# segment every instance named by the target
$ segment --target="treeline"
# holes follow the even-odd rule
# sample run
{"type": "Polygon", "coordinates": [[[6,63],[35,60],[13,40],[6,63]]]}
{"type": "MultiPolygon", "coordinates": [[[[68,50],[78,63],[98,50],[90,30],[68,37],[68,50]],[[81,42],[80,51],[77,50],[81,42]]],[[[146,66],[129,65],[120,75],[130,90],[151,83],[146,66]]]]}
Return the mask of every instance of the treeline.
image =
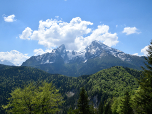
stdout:
{"type": "MultiPolygon", "coordinates": [[[[1,106],[3,105],[3,109],[13,109],[10,111],[17,110],[6,103],[12,104],[11,103],[15,97],[15,93],[19,93],[23,95],[27,95],[24,92],[29,90],[27,88],[33,88],[31,92],[29,91],[29,96],[28,101],[30,97],[31,98],[30,102],[32,107],[31,111],[38,111],[40,113],[44,112],[48,109],[40,110],[45,106],[47,106],[43,101],[48,98],[44,95],[50,92],[46,92],[42,90],[48,90],[53,87],[55,87],[55,92],[57,89],[57,93],[61,97],[62,101],[66,101],[61,103],[63,105],[56,105],[57,109],[54,113],[58,112],[64,114],[70,113],[69,114],[73,113],[77,114],[78,113],[84,113],[81,108],[83,103],[81,102],[85,102],[87,108],[82,108],[88,111],[87,114],[91,113],[96,114],[129,114],[133,113],[146,114],[151,114],[152,112],[152,80],[152,48],[150,45],[148,50],[149,55],[146,59],[147,61],[146,68],[143,68],[143,71],[139,71],[128,68],[125,68],[120,66],[116,66],[106,69],[100,71],[92,75],[86,75],[78,77],[69,77],[57,74],[53,74],[51,75],[43,71],[34,68],[26,67],[14,67],[0,66],[0,94],[1,106]],[[44,81],[45,79],[46,84],[40,84],[40,86],[26,86],[28,83],[35,82],[36,84],[44,81]],[[68,95],[69,91],[73,94],[68,95]],[[49,87],[49,84],[53,84],[53,85],[49,87]],[[45,97],[40,98],[41,95],[45,97]]],[[[1,114],[5,113],[1,108],[1,114]]],[[[59,104],[58,100],[55,104],[59,104]]],[[[48,105],[54,109],[56,108],[48,105]]],[[[20,97],[20,103],[22,101],[20,97]]],[[[47,113],[51,113],[53,112],[45,112],[47,113]]],[[[27,110],[26,108],[22,110],[27,110]]],[[[30,112],[35,113],[37,112],[30,112]]]]}
{"type": "MultiPolygon", "coordinates": [[[[103,102],[103,100],[101,100],[99,105],[96,111],[96,108],[91,108],[94,109],[93,111],[86,107],[92,107],[88,105],[88,101],[86,100],[85,101],[81,107],[79,107],[83,100],[80,98],[82,98],[82,91],[84,91],[83,88],[80,94],[80,97],[78,101],[77,109],[72,110],[70,109],[71,112],[69,114],[73,113],[76,114],[86,114],[86,112],[91,114],[152,114],[152,40],[150,46],[149,44],[148,52],[148,56],[149,57],[145,58],[147,62],[145,63],[146,67],[147,68],[142,67],[143,69],[143,71],[139,80],[137,78],[139,86],[136,90],[130,91],[128,87],[125,91],[125,94],[122,96],[114,97],[115,95],[111,98],[110,97],[103,102]],[[85,105],[82,109],[82,107],[85,103],[85,105]],[[78,110],[77,112],[75,111],[78,110]]],[[[83,99],[85,99],[87,98],[87,96],[83,93],[85,96],[83,96],[83,99]],[[86,98],[84,97],[86,96],[86,98]]],[[[130,73],[130,69],[128,69],[129,71],[130,73]]],[[[124,79],[123,81],[125,81],[124,79]]]]}
{"type": "Polygon", "coordinates": [[[11,91],[13,90],[17,87],[23,87],[28,83],[32,81],[38,82],[44,80],[49,83],[52,82],[53,84],[59,91],[62,95],[65,101],[63,105],[63,113],[66,114],[69,107],[70,106],[73,108],[77,106],[76,104],[79,97],[80,88],[84,86],[84,87],[87,92],[89,97],[90,97],[90,101],[91,99],[92,101],[94,96],[97,96],[98,102],[96,103],[96,107],[99,103],[101,99],[105,100],[110,97],[115,96],[123,96],[126,89],[127,90],[132,91],[136,89],[137,89],[138,85],[137,80],[136,82],[135,77],[140,77],[141,71],[134,70],[129,68],[119,67],[112,67],[108,69],[106,69],[92,75],[86,75],[78,77],[69,77],[57,74],[53,74],[51,75],[43,71],[34,68],[26,67],[9,67],[11,68],[2,69],[0,73],[0,86],[1,94],[0,92],[1,102],[1,106],[2,104],[6,105],[7,101],[7,100],[10,96],[11,91]],[[67,92],[73,92],[74,94],[73,96],[69,97],[67,96],[67,92]]]}

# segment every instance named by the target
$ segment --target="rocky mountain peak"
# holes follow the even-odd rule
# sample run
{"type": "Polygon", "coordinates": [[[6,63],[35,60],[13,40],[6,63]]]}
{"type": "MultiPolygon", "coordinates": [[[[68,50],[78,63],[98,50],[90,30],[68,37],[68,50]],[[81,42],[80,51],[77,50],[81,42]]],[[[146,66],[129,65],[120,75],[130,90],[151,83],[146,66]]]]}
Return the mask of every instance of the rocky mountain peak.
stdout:
{"type": "Polygon", "coordinates": [[[63,44],[57,48],[56,51],[60,53],[65,53],[66,51],[65,45],[63,44]]]}
{"type": "Polygon", "coordinates": [[[65,46],[64,44],[60,46],[56,49],[53,49],[51,53],[47,53],[42,55],[36,56],[34,56],[25,61],[22,65],[23,66],[30,66],[35,67],[41,69],[50,73],[55,73],[71,76],[78,76],[86,74],[91,74],[102,69],[114,66],[129,66],[133,68],[141,66],[143,59],[138,57],[127,54],[114,48],[108,46],[104,44],[99,41],[94,41],[83,50],[81,51],[70,50],[66,50],[65,46]],[[83,72],[84,70],[85,72],[85,73],[83,72]]]}
{"type": "Polygon", "coordinates": [[[91,44],[95,46],[99,45],[103,45],[104,44],[97,40],[94,40],[94,42],[93,40],[91,44]]]}
{"type": "Polygon", "coordinates": [[[102,50],[107,48],[111,48],[110,47],[106,45],[99,41],[95,40],[96,41],[93,41],[90,45],[86,47],[86,50],[93,50],[91,49],[95,50],[99,50],[98,49],[102,50]]]}
{"type": "Polygon", "coordinates": [[[65,63],[79,63],[83,62],[84,63],[90,59],[92,59],[98,57],[100,58],[101,56],[106,55],[111,55],[122,60],[123,61],[129,61],[127,62],[131,61],[130,56],[127,55],[129,54],[125,54],[125,53],[118,50],[110,47],[106,45],[99,41],[95,40],[82,51],[80,52],[81,51],[76,51],[66,50],[65,45],[63,44],[56,49],[55,49],[50,53],[45,54],[38,56],[33,57],[35,58],[35,63],[33,64],[42,64],[51,63],[55,63],[59,61],[61,61],[65,63]]]}

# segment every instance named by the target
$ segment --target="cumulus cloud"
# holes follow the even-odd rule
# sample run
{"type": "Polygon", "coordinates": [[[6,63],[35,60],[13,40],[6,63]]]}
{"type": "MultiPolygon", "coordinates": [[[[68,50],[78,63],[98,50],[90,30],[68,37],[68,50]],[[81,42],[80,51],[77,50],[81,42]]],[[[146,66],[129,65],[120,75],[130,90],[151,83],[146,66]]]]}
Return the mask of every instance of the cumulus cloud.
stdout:
{"type": "Polygon", "coordinates": [[[147,51],[149,46],[150,45],[146,46],[142,49],[141,50],[141,51],[146,57],[148,54],[148,52],[147,51]]]}
{"type": "Polygon", "coordinates": [[[19,66],[26,60],[30,57],[26,54],[23,54],[16,50],[13,50],[9,52],[0,52],[0,60],[3,60],[1,61],[6,60],[7,60],[13,63],[14,65],[19,66]]]}
{"type": "Polygon", "coordinates": [[[109,28],[109,26],[105,25],[99,25],[98,28],[93,31],[92,32],[90,36],[84,37],[80,36],[82,37],[77,37],[75,40],[75,44],[81,49],[79,50],[83,49],[93,41],[96,40],[98,40],[111,47],[111,46],[115,45],[119,42],[118,39],[117,35],[116,33],[112,34],[108,32],[109,28]]]}
{"type": "Polygon", "coordinates": [[[14,22],[15,21],[14,17],[15,19],[15,15],[14,14],[6,17],[4,15],[4,21],[7,22],[14,22]]]}
{"type": "Polygon", "coordinates": [[[44,49],[38,48],[40,49],[36,49],[32,52],[34,52],[34,56],[41,55],[48,52],[52,52],[53,51],[48,49],[44,51],[42,50],[44,49]]]}
{"type": "Polygon", "coordinates": [[[87,26],[89,26],[93,25],[93,23],[89,21],[85,21],[80,18],[81,17],[75,17],[77,18],[73,18],[69,23],[54,19],[48,19],[45,21],[40,20],[39,22],[39,26],[38,30],[33,30],[32,32],[32,29],[28,27],[25,29],[19,37],[22,39],[26,39],[37,40],[40,45],[44,45],[47,48],[51,49],[52,47],[56,47],[62,45],[60,44],[65,44],[66,48],[70,50],[79,50],[84,49],[84,47],[90,43],[95,40],[99,40],[103,42],[105,44],[109,46],[111,46],[116,45],[119,41],[116,33],[113,33],[113,34],[109,32],[109,26],[107,25],[100,25],[96,28],[98,29],[92,30],[92,29],[87,26]]]}
{"type": "Polygon", "coordinates": [[[122,33],[126,33],[126,35],[134,34],[135,33],[139,34],[140,33],[136,31],[139,30],[135,27],[125,27],[123,31],[122,32],[122,33]]]}
{"type": "Polygon", "coordinates": [[[28,37],[30,37],[32,33],[32,29],[28,27],[26,28],[25,29],[19,37],[22,39],[26,39],[30,40],[30,38],[28,37]]]}

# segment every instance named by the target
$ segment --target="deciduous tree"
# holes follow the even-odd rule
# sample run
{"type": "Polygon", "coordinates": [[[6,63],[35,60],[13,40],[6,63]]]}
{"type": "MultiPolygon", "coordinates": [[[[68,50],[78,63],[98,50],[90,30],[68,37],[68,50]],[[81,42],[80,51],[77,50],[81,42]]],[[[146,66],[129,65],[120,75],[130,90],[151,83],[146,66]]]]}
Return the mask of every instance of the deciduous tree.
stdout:
{"type": "Polygon", "coordinates": [[[3,109],[7,109],[5,110],[9,113],[16,113],[23,114],[27,113],[32,114],[39,114],[54,113],[58,111],[59,111],[58,105],[59,106],[63,104],[61,103],[65,102],[61,99],[63,99],[61,95],[58,91],[52,84],[52,83],[43,82],[43,83],[38,86],[38,87],[32,83],[31,83],[23,88],[18,88],[13,91],[10,93],[11,97],[7,99],[9,100],[9,101],[7,105],[3,106],[3,109]]]}

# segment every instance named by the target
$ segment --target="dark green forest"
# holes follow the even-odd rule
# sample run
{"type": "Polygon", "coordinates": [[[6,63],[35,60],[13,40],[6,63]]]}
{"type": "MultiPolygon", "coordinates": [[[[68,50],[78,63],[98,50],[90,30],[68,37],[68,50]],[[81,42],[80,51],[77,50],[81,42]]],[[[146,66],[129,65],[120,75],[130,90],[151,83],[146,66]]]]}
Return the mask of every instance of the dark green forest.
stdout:
{"type": "MultiPolygon", "coordinates": [[[[7,98],[11,96],[10,95],[11,91],[18,87],[24,88],[24,84],[25,85],[33,81],[35,82],[39,82],[43,81],[52,82],[53,84],[59,91],[62,95],[65,101],[65,102],[62,107],[62,111],[63,113],[67,113],[67,111],[70,105],[72,108],[77,107],[77,100],[79,97],[79,93],[81,88],[84,87],[90,99],[90,101],[94,102],[94,106],[97,108],[101,100],[104,101],[110,98],[116,97],[123,96],[126,90],[130,91],[133,95],[134,94],[134,90],[138,88],[138,84],[136,80],[137,77],[137,79],[140,77],[141,71],[133,70],[135,69],[125,68],[120,66],[110,67],[112,68],[102,70],[92,75],[85,75],[78,77],[69,77],[57,74],[50,74],[38,69],[34,68],[21,66],[22,67],[11,67],[3,65],[1,65],[0,68],[0,91],[1,89],[0,97],[1,103],[0,105],[6,105],[7,103],[7,98]],[[94,100],[96,97],[96,101],[94,100]]],[[[4,110],[1,109],[1,113],[4,113],[4,110]]]]}
{"type": "Polygon", "coordinates": [[[10,113],[17,113],[42,114],[46,114],[50,113],[61,114],[152,114],[152,60],[152,41],[150,46],[149,44],[148,55],[145,59],[147,61],[145,64],[146,67],[142,67],[142,71],[120,66],[114,66],[110,68],[102,70],[94,74],[90,75],[84,75],[77,77],[70,77],[58,74],[50,74],[44,71],[35,68],[23,66],[18,67],[14,66],[10,66],[0,65],[0,112],[1,114],[10,113]]]}

